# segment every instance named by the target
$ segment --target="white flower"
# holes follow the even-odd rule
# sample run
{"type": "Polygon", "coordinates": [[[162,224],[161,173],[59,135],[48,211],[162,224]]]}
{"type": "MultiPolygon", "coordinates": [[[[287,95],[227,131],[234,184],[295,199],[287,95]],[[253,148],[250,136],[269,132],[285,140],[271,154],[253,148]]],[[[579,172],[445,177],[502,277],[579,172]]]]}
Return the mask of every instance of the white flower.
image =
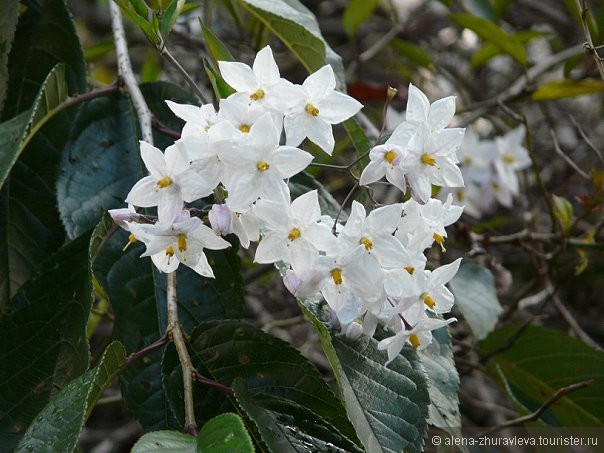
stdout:
{"type": "Polygon", "coordinates": [[[466,182],[474,182],[480,184],[490,180],[493,174],[492,165],[497,156],[496,146],[494,141],[488,140],[480,140],[478,135],[471,129],[466,129],[463,141],[460,148],[457,152],[457,156],[462,165],[461,170],[463,177],[466,182]]]}
{"type": "Polygon", "coordinates": [[[296,174],[306,168],[313,158],[311,154],[294,147],[284,146],[279,146],[280,133],[274,125],[269,114],[265,114],[251,127],[250,132],[246,134],[242,143],[244,152],[238,152],[223,156],[224,161],[230,165],[231,174],[225,176],[223,182],[226,186],[228,191],[227,205],[234,211],[242,211],[247,209],[251,203],[260,197],[272,199],[279,198],[286,198],[287,186],[283,180],[296,174]]]}
{"type": "Polygon", "coordinates": [[[507,186],[514,195],[519,194],[519,184],[516,172],[528,168],[531,163],[528,151],[521,144],[524,140],[525,131],[523,126],[520,126],[515,129],[510,131],[502,137],[496,137],[496,141],[498,157],[494,162],[495,168],[499,177],[499,183],[507,186]]]}
{"type": "Polygon", "coordinates": [[[331,156],[335,143],[332,128],[332,124],[340,123],[354,115],[362,108],[362,104],[351,97],[335,90],[336,84],[335,76],[330,65],[326,65],[306,78],[302,85],[303,96],[301,102],[287,111],[284,121],[284,125],[288,146],[298,146],[306,136],[331,156]]]}
{"type": "Polygon", "coordinates": [[[168,106],[176,116],[184,120],[185,124],[181,133],[181,137],[194,136],[201,136],[206,133],[211,126],[217,121],[217,115],[212,104],[206,104],[199,107],[193,105],[176,103],[169,100],[165,100],[168,106]]]}
{"type": "Polygon", "coordinates": [[[241,212],[234,212],[225,204],[214,204],[208,215],[212,228],[218,235],[235,234],[238,238],[242,247],[247,249],[252,241],[258,241],[259,237],[259,225],[253,204],[248,210],[241,212]]]}
{"type": "Polygon", "coordinates": [[[280,261],[289,262],[295,272],[301,270],[309,268],[320,250],[325,251],[330,250],[335,243],[335,237],[331,232],[330,226],[320,222],[321,214],[317,191],[313,190],[298,197],[290,205],[288,192],[288,199],[275,201],[260,199],[256,204],[256,214],[262,223],[263,237],[258,246],[254,261],[260,263],[274,263],[280,261]]]}
{"type": "Polygon", "coordinates": [[[435,133],[440,131],[446,127],[451,121],[455,112],[455,97],[451,96],[438,100],[431,104],[425,94],[411,83],[408,90],[408,98],[406,110],[406,121],[417,124],[426,124],[430,133],[435,133]]]}
{"type": "MultiPolygon", "coordinates": [[[[239,99],[232,97],[220,100],[219,111],[217,117],[219,121],[227,121],[234,126],[235,130],[242,134],[248,133],[253,124],[266,112],[254,104],[244,103],[239,99]]],[[[272,119],[277,128],[281,128],[282,119],[282,115],[272,114],[272,119]]]]}
{"type": "Polygon", "coordinates": [[[187,153],[180,141],[166,149],[165,154],[148,143],[141,141],[141,156],[150,174],[137,182],[130,191],[126,198],[126,202],[141,207],[147,207],[158,206],[158,218],[164,222],[170,222],[182,210],[183,202],[191,202],[211,194],[214,188],[210,182],[191,167],[187,159],[187,153]]]}
{"type": "Polygon", "coordinates": [[[130,229],[137,238],[145,242],[146,250],[141,256],[151,256],[154,263],[159,270],[166,273],[175,271],[181,262],[191,268],[200,275],[213,278],[214,274],[208,262],[204,252],[205,248],[216,250],[227,248],[230,244],[215,234],[211,229],[204,225],[199,218],[189,218],[188,211],[183,211],[176,219],[174,223],[138,224],[130,224],[130,229]]]}
{"type": "Polygon", "coordinates": [[[419,298],[419,302],[429,309],[438,314],[447,313],[451,310],[454,302],[454,296],[445,286],[454,276],[457,272],[461,262],[461,257],[450,264],[441,266],[432,271],[426,270],[418,273],[416,280],[421,290],[419,298]]]}
{"type": "Polygon", "coordinates": [[[300,97],[300,88],[295,86],[290,82],[280,77],[280,73],[270,47],[266,46],[256,54],[252,69],[246,63],[219,61],[218,63],[221,75],[230,86],[238,92],[230,96],[241,102],[255,104],[266,111],[271,110],[282,112],[296,103],[300,97]]]}

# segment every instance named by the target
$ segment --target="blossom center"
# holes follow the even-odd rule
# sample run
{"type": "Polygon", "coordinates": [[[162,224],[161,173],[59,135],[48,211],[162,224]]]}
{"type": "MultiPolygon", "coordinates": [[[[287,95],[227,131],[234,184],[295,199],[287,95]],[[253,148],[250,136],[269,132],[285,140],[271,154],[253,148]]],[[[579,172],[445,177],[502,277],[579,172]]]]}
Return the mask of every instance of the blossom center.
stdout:
{"type": "Polygon", "coordinates": [[[435,166],[436,164],[436,159],[431,155],[427,153],[423,153],[421,157],[421,163],[425,165],[431,166],[435,166]]]}
{"type": "Polygon", "coordinates": [[[319,109],[315,106],[311,104],[307,104],[305,108],[305,111],[312,116],[316,117],[317,116],[319,115],[319,109]]]}
{"type": "Polygon", "coordinates": [[[157,185],[161,190],[161,188],[165,188],[171,185],[173,182],[171,178],[167,176],[164,177],[157,181],[157,185]]]}
{"type": "Polygon", "coordinates": [[[124,247],[123,247],[122,251],[126,251],[127,248],[132,244],[138,241],[134,234],[130,234],[128,237],[128,241],[124,247]]]}
{"type": "Polygon", "coordinates": [[[456,197],[459,202],[463,202],[465,198],[464,192],[460,190],[456,192],[456,197]]]}
{"type": "Polygon", "coordinates": [[[336,285],[341,285],[343,281],[342,278],[342,270],[339,268],[335,268],[330,271],[330,275],[331,274],[333,280],[336,285]]]}
{"type": "Polygon", "coordinates": [[[265,97],[265,93],[264,90],[260,89],[257,90],[249,96],[251,100],[256,101],[260,100],[265,97]]]}
{"type": "Polygon", "coordinates": [[[365,237],[364,237],[360,239],[359,243],[363,245],[367,251],[371,250],[373,248],[373,244],[371,240],[369,238],[365,237]]]}
{"type": "Polygon", "coordinates": [[[288,234],[288,239],[293,242],[294,240],[298,239],[301,235],[301,231],[297,228],[293,228],[288,234]]]}
{"type": "Polygon", "coordinates": [[[257,163],[257,169],[260,171],[265,171],[269,169],[270,168],[270,164],[264,161],[261,161],[257,163]]]}
{"type": "Polygon", "coordinates": [[[444,242],[445,238],[441,235],[437,233],[434,233],[433,236],[434,241],[440,246],[443,252],[446,252],[446,250],[444,246],[444,242]]]}
{"type": "Polygon", "coordinates": [[[436,304],[435,300],[427,293],[422,293],[422,295],[420,296],[423,301],[425,305],[432,309],[436,304]]]}
{"type": "Polygon", "coordinates": [[[177,243],[179,251],[182,252],[186,251],[187,247],[187,237],[184,233],[180,233],[177,237],[177,243]]]}
{"type": "Polygon", "coordinates": [[[394,160],[398,157],[398,154],[393,150],[388,150],[384,155],[384,160],[385,160],[390,164],[392,164],[394,160]]]}
{"type": "Polygon", "coordinates": [[[420,346],[420,341],[416,334],[411,334],[409,338],[409,340],[412,346],[416,349],[420,346]]]}
{"type": "Polygon", "coordinates": [[[513,164],[515,161],[515,157],[509,154],[505,154],[503,157],[503,161],[508,164],[513,164]]]}
{"type": "Polygon", "coordinates": [[[172,246],[168,246],[165,250],[165,254],[169,257],[172,257],[174,254],[174,250],[172,246]]]}
{"type": "Polygon", "coordinates": [[[415,270],[416,269],[412,266],[407,266],[403,268],[411,275],[413,275],[413,274],[415,270]]]}
{"type": "Polygon", "coordinates": [[[250,129],[250,125],[246,124],[241,124],[239,128],[240,131],[244,133],[249,133],[250,129]]]}

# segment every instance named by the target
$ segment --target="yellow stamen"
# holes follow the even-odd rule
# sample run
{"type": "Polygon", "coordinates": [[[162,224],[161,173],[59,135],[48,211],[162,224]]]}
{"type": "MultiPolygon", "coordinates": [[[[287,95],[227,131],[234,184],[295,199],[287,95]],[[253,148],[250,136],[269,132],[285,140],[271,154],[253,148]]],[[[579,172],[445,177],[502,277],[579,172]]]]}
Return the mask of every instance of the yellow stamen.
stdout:
{"type": "Polygon", "coordinates": [[[473,163],[473,159],[469,156],[465,156],[463,160],[463,162],[464,164],[469,166],[470,165],[473,163]]]}
{"type": "Polygon", "coordinates": [[[373,246],[373,245],[372,241],[368,238],[366,237],[364,237],[360,239],[359,243],[363,245],[367,251],[371,250],[373,246]]]}
{"type": "Polygon", "coordinates": [[[311,104],[307,104],[305,108],[306,112],[312,116],[316,117],[317,116],[319,115],[319,109],[313,105],[311,104]]]}
{"type": "Polygon", "coordinates": [[[427,153],[423,153],[421,157],[421,163],[425,165],[434,166],[436,165],[436,159],[431,155],[427,153]]]}
{"type": "Polygon", "coordinates": [[[491,184],[494,190],[497,191],[499,190],[500,186],[497,182],[492,182],[492,184],[491,184]]]}
{"type": "Polygon", "coordinates": [[[298,228],[294,228],[289,232],[288,236],[288,240],[293,241],[297,239],[301,236],[301,232],[298,228]]]}
{"type": "Polygon", "coordinates": [[[512,164],[516,161],[515,160],[514,156],[507,154],[506,153],[503,157],[503,161],[508,164],[512,164]]]}
{"type": "Polygon", "coordinates": [[[239,130],[244,133],[249,133],[250,129],[250,126],[247,124],[242,124],[241,126],[240,124],[239,130]]]}
{"type": "Polygon", "coordinates": [[[463,202],[465,197],[464,192],[460,190],[456,192],[456,197],[459,202],[463,202]]]}
{"type": "Polygon", "coordinates": [[[446,250],[444,246],[444,242],[445,238],[437,233],[433,233],[433,238],[438,245],[440,245],[442,251],[445,252],[446,252],[446,250]]]}
{"type": "Polygon", "coordinates": [[[186,251],[187,247],[187,237],[185,234],[181,233],[177,235],[177,242],[179,251],[182,252],[186,251]]]}
{"type": "Polygon", "coordinates": [[[250,99],[254,101],[257,101],[265,97],[265,92],[261,89],[259,89],[250,95],[250,99]]]}
{"type": "Polygon", "coordinates": [[[403,268],[411,275],[413,275],[415,268],[412,266],[407,266],[403,268]]]}
{"type": "Polygon", "coordinates": [[[436,303],[432,297],[426,293],[423,293],[421,297],[425,305],[432,309],[436,304],[436,303]]]}
{"type": "Polygon", "coordinates": [[[165,250],[165,254],[169,257],[172,257],[174,254],[174,250],[172,246],[168,246],[165,250]]]}
{"type": "Polygon", "coordinates": [[[395,151],[391,150],[388,150],[384,155],[384,160],[386,160],[390,165],[398,156],[398,155],[395,151]]]}
{"type": "Polygon", "coordinates": [[[260,171],[265,171],[269,169],[270,168],[270,164],[264,161],[262,161],[257,163],[257,169],[260,171]]]}
{"type": "Polygon", "coordinates": [[[330,271],[333,280],[336,285],[341,285],[343,280],[342,279],[341,269],[339,268],[335,268],[330,271]]]}
{"type": "Polygon", "coordinates": [[[409,338],[409,340],[412,346],[416,349],[420,346],[420,342],[419,339],[416,334],[411,334],[409,338]]]}
{"type": "Polygon", "coordinates": [[[166,176],[157,181],[157,183],[156,183],[159,188],[165,188],[169,186],[173,183],[172,179],[170,177],[166,176]]]}
{"type": "Polygon", "coordinates": [[[123,247],[122,251],[126,251],[127,248],[132,244],[138,241],[134,234],[130,234],[128,237],[128,241],[124,247],[123,247]]]}

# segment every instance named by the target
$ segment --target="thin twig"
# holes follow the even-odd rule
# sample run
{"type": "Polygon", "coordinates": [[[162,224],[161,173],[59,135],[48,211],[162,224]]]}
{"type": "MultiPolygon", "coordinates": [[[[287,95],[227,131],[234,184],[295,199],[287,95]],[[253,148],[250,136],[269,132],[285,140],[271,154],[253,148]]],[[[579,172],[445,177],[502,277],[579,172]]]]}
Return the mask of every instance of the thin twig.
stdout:
{"type": "Polygon", "coordinates": [[[195,419],[193,393],[192,388],[192,380],[196,372],[192,364],[186,345],[181,326],[179,321],[178,312],[176,288],[176,276],[175,272],[167,273],[167,278],[166,282],[167,288],[167,300],[168,322],[167,330],[176,347],[180,363],[182,368],[185,411],[185,431],[190,434],[195,436],[198,432],[197,424],[195,419]]]}
{"type": "Polygon", "coordinates": [[[201,89],[196,83],[193,79],[174,57],[167,48],[163,42],[159,47],[159,51],[162,56],[181,74],[185,81],[200,100],[202,103],[207,104],[211,102],[210,97],[205,93],[201,89]]]}
{"type": "Polygon", "coordinates": [[[552,128],[550,129],[550,133],[552,137],[556,153],[564,159],[579,175],[585,179],[590,179],[589,175],[584,171],[562,150],[560,146],[556,135],[552,128]]]}
{"type": "Polygon", "coordinates": [[[596,154],[600,161],[604,164],[604,154],[595,146],[591,140],[587,135],[582,127],[571,114],[570,116],[571,120],[579,132],[582,138],[585,142],[596,154]]]}
{"type": "Polygon", "coordinates": [[[600,57],[597,51],[597,47],[594,45],[593,41],[589,27],[588,20],[589,8],[587,4],[587,0],[576,0],[578,5],[580,9],[581,22],[584,33],[587,40],[585,44],[585,50],[593,56],[601,78],[604,80],[604,59],[600,57]]]}
{"type": "Polygon", "coordinates": [[[557,309],[560,314],[568,324],[571,329],[582,341],[590,346],[595,348],[599,350],[603,350],[602,349],[599,344],[592,339],[580,326],[576,319],[574,318],[572,314],[561,301],[558,295],[554,294],[552,298],[552,302],[557,309]]]}
{"type": "Polygon", "coordinates": [[[572,392],[592,385],[596,381],[593,379],[584,381],[570,385],[559,389],[535,411],[529,414],[509,420],[503,423],[488,429],[478,434],[476,437],[480,437],[488,435],[506,428],[537,420],[543,412],[563,397],[572,392]]]}
{"type": "Polygon", "coordinates": [[[177,131],[168,127],[155,117],[153,117],[152,122],[152,127],[158,131],[159,132],[167,136],[176,140],[177,140],[181,138],[181,134],[177,131]]]}
{"type": "Polygon", "coordinates": [[[230,387],[210,379],[203,376],[197,372],[193,372],[193,378],[196,382],[230,396],[234,395],[233,389],[230,387]]]}
{"type": "Polygon", "coordinates": [[[141,134],[144,141],[153,144],[152,125],[152,114],[143,96],[133,72],[129,56],[121,12],[119,7],[114,1],[110,1],[109,4],[113,34],[117,58],[119,72],[124,81],[125,85],[137,114],[141,130],[141,134]]]}
{"type": "Polygon", "coordinates": [[[141,359],[164,346],[169,343],[170,339],[167,330],[159,339],[140,350],[131,354],[126,360],[126,364],[129,365],[141,359]]]}

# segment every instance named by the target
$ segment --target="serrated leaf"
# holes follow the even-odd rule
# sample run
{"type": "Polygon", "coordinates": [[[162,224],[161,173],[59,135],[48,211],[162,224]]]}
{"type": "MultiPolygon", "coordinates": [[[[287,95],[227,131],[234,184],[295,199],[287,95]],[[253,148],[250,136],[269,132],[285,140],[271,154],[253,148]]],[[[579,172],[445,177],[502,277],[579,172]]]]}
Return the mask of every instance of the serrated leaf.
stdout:
{"type": "Polygon", "coordinates": [[[601,402],[604,389],[604,352],[591,348],[579,340],[570,337],[559,331],[539,326],[528,326],[517,336],[519,325],[509,325],[494,332],[478,346],[481,354],[492,354],[487,363],[487,369],[490,375],[503,384],[501,378],[505,378],[505,388],[522,411],[535,411],[560,388],[591,379],[595,380],[591,386],[569,393],[558,400],[544,411],[540,419],[553,426],[578,427],[590,426],[595,427],[604,425],[604,413],[601,402]]]}
{"type": "Polygon", "coordinates": [[[561,226],[564,233],[567,233],[573,219],[573,208],[571,203],[565,198],[554,195],[553,196],[554,213],[561,226]]]}
{"type": "Polygon", "coordinates": [[[345,8],[342,18],[343,28],[349,35],[354,36],[359,28],[373,13],[379,4],[379,0],[351,0],[345,8]]]}
{"type": "Polygon", "coordinates": [[[246,429],[242,419],[236,414],[232,413],[225,413],[214,418],[204,424],[197,438],[197,451],[211,453],[230,453],[234,452],[241,453],[254,453],[254,448],[251,439],[246,429]]]}
{"type": "Polygon", "coordinates": [[[89,237],[85,235],[71,242],[40,264],[38,273],[19,289],[12,302],[12,312],[0,319],[0,437],[0,451],[9,451],[36,415],[46,404],[54,391],[86,370],[88,366],[89,355],[85,329],[91,305],[91,291],[88,266],[88,247],[89,237]]]}
{"type": "Polygon", "coordinates": [[[6,91],[9,77],[7,63],[8,65],[8,57],[12,44],[18,18],[19,4],[18,0],[6,1],[0,3],[0,111],[1,113],[6,95],[6,91]]]}
{"type": "Polygon", "coordinates": [[[144,435],[136,442],[130,453],[195,453],[197,440],[194,436],[180,432],[163,430],[148,433],[144,435]]]}
{"type": "MultiPolygon", "coordinates": [[[[62,171],[57,182],[57,201],[61,217],[68,235],[73,237],[95,226],[107,209],[123,207],[125,198],[132,187],[142,175],[142,164],[140,158],[138,135],[138,120],[127,96],[118,92],[112,95],[94,99],[81,106],[71,128],[70,139],[63,150],[62,171]]],[[[153,114],[169,127],[177,128],[181,123],[171,112],[165,104],[165,98],[184,103],[192,101],[190,95],[174,85],[161,82],[142,86],[143,93],[153,114]]],[[[155,147],[162,149],[173,143],[173,139],[154,133],[155,147]]]]}
{"type": "MultiPolygon", "coordinates": [[[[316,179],[311,175],[305,172],[302,172],[289,179],[289,183],[288,183],[291,193],[291,198],[295,199],[303,194],[316,189],[318,193],[319,204],[321,209],[321,213],[329,215],[335,218],[341,209],[340,205],[326,188],[316,179]]],[[[345,220],[347,215],[343,212],[339,214],[341,220],[345,220]]]]}
{"type": "Polygon", "coordinates": [[[249,410],[248,415],[258,423],[257,427],[271,451],[305,450],[310,445],[319,450],[330,448],[351,451],[359,450],[350,439],[355,439],[354,430],[344,415],[341,404],[312,365],[288,344],[240,321],[222,321],[200,325],[191,335],[192,358],[199,368],[207,370],[211,378],[230,387],[236,379],[240,384],[236,395],[244,409],[249,410]],[[270,425],[266,427],[260,419],[270,420],[270,425]]]}
{"type": "Polygon", "coordinates": [[[474,16],[470,14],[450,14],[449,16],[460,25],[473,31],[480,37],[496,46],[503,52],[509,55],[522,65],[526,65],[527,59],[527,55],[523,45],[518,39],[511,35],[491,21],[474,16]]]}
{"type": "Polygon", "coordinates": [[[493,277],[489,270],[475,263],[463,263],[457,273],[449,283],[449,285],[455,297],[455,303],[467,321],[476,339],[479,340],[483,339],[493,330],[502,311],[502,308],[498,300],[493,277]]]}
{"type": "Polygon", "coordinates": [[[122,344],[118,342],[112,342],[106,349],[97,366],[70,382],[57,394],[53,398],[36,417],[29,427],[16,449],[15,453],[36,451],[71,452],[75,448],[81,431],[96,402],[115,375],[125,363],[126,354],[122,344]]]}
{"type": "Polygon", "coordinates": [[[331,49],[322,36],[316,17],[299,0],[239,0],[243,7],[251,13],[280,38],[283,42],[296,56],[309,72],[314,72],[327,63],[333,67],[339,90],[345,90],[344,72],[341,58],[331,49]]]}
{"type": "Polygon", "coordinates": [[[539,86],[536,91],[532,94],[531,98],[536,101],[546,101],[599,93],[604,91],[604,81],[592,79],[585,79],[583,80],[559,80],[547,82],[539,86]]]}
{"type": "Polygon", "coordinates": [[[378,452],[422,451],[427,425],[429,398],[428,385],[424,371],[414,350],[407,347],[387,366],[383,365],[387,360],[385,352],[377,350],[377,340],[363,336],[352,343],[338,337],[332,337],[324,324],[320,321],[321,309],[317,302],[309,299],[299,303],[305,315],[309,318],[319,335],[323,348],[335,374],[348,416],[355,428],[358,436],[367,451],[378,452]]]}
{"type": "Polygon", "coordinates": [[[31,107],[40,88],[51,70],[59,63],[64,63],[66,67],[65,77],[68,87],[68,94],[82,93],[87,90],[86,68],[82,51],[71,16],[63,0],[51,0],[40,2],[30,0],[23,3],[28,7],[19,20],[8,62],[8,68],[10,76],[7,91],[7,95],[2,118],[6,120],[31,107]]]}
{"type": "Polygon", "coordinates": [[[443,327],[432,332],[433,340],[429,346],[418,353],[428,377],[430,401],[428,423],[432,425],[445,430],[453,435],[459,434],[458,430],[461,426],[461,416],[459,410],[459,400],[458,396],[459,382],[459,377],[454,360],[450,334],[447,327],[443,327]]]}

